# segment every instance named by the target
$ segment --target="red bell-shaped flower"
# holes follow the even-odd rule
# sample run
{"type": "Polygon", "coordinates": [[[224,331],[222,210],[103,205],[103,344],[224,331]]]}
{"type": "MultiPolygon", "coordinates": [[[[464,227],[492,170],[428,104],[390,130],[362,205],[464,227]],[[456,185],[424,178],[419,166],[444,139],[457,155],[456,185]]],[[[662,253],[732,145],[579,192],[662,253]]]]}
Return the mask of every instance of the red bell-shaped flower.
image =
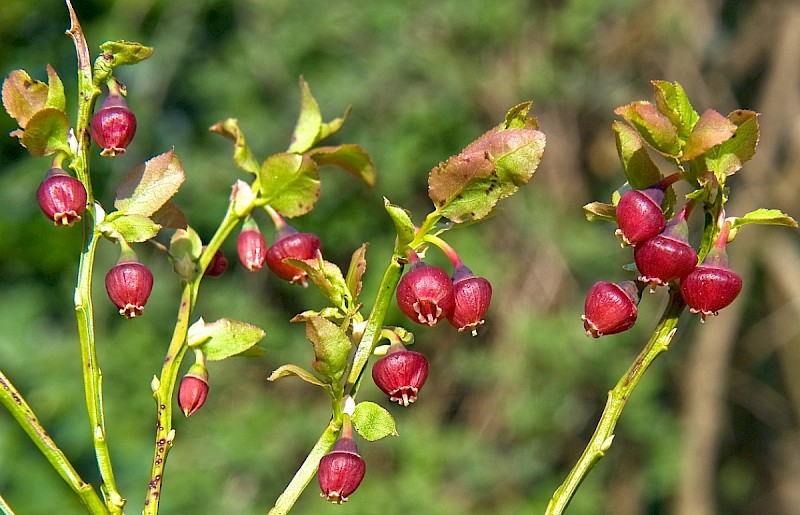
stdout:
{"type": "Polygon", "coordinates": [[[375,383],[382,391],[388,395],[391,401],[406,406],[416,401],[418,392],[424,384],[428,375],[429,363],[426,357],[418,352],[406,350],[402,344],[393,344],[384,356],[374,363],[372,369],[372,376],[375,383]]]}

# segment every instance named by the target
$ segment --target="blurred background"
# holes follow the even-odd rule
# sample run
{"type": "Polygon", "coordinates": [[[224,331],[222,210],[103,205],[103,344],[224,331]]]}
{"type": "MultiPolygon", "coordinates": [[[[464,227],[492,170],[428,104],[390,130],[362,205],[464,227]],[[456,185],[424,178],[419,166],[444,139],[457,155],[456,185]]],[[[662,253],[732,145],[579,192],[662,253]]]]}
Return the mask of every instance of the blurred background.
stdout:
{"type": "MultiPolygon", "coordinates": [[[[286,0],[74,1],[93,53],[106,40],[127,39],[156,47],[151,60],[115,73],[125,83],[140,126],[128,153],[116,160],[92,160],[98,198],[110,207],[116,185],[129,168],[174,146],[188,177],[176,199],[202,237],[208,239],[224,213],[230,186],[241,174],[231,161],[231,143],[206,129],[219,120],[236,116],[258,158],[286,149],[298,111],[298,76],[307,78],[327,121],[352,106],[352,116],[333,142],[358,142],[372,154],[379,176],[374,190],[335,170],[323,170],[322,198],[314,212],[293,222],[298,229],[320,233],[327,258],[346,268],[351,252],[369,240],[364,301],[370,303],[394,242],[392,225],[382,208],[382,196],[413,211],[418,223],[430,209],[426,188],[427,171],[500,121],[508,108],[530,98],[549,144],[534,180],[489,221],[446,234],[468,266],[491,281],[495,292],[486,325],[475,339],[444,326],[428,330],[412,327],[395,308],[387,321],[416,331],[417,349],[431,358],[431,373],[418,403],[407,409],[392,407],[401,437],[359,445],[369,473],[345,507],[328,506],[311,483],[293,512],[303,514],[540,514],[594,430],[607,394],[647,339],[665,302],[664,292],[644,297],[635,329],[599,340],[585,337],[580,318],[585,293],[594,281],[631,278],[621,267],[633,258],[617,244],[611,224],[586,223],[580,206],[594,200],[606,201],[623,180],[610,128],[615,106],[652,97],[650,79],[680,81],[698,110],[747,108],[761,112],[762,137],[756,157],[731,179],[730,215],[764,206],[800,215],[800,8],[796,1],[700,0],[460,0],[385,2],[286,0]]],[[[800,239],[792,229],[747,226],[729,249],[733,266],[745,278],[744,292],[734,304],[703,325],[687,315],[671,348],[647,373],[618,423],[614,445],[577,492],[570,514],[798,514],[800,496],[800,239]]],[[[309,364],[312,354],[302,325],[287,323],[296,312],[325,306],[320,293],[287,285],[268,273],[250,274],[238,263],[233,239],[223,247],[232,265],[223,277],[203,281],[197,313],[210,321],[227,315],[266,328],[265,356],[209,364],[211,392],[207,405],[189,420],[179,417],[161,503],[163,514],[257,514],[271,506],[327,423],[330,405],[323,391],[292,378],[269,384],[265,377],[283,363],[309,364]]],[[[50,433],[88,481],[99,484],[86,420],[72,299],[81,230],[55,230],[40,212],[33,195],[50,162],[29,157],[13,138],[0,136],[0,366],[26,397],[50,433]]],[[[138,244],[139,257],[155,272],[156,284],[143,319],[121,319],[103,292],[102,277],[119,256],[114,245],[102,244],[98,258],[95,294],[99,360],[104,374],[108,439],[119,488],[128,499],[127,513],[140,512],[148,480],[155,412],[149,385],[161,364],[177,310],[178,284],[161,252],[138,244]]],[[[55,67],[73,99],[75,58],[65,5],[57,0],[6,0],[0,12],[0,72],[21,68],[43,81],[47,62],[55,67]]],[[[20,515],[82,513],[77,500],[6,412],[0,412],[0,493],[20,515]]],[[[370,380],[359,397],[388,404],[370,380]]],[[[0,134],[16,127],[3,113],[0,134]]]]}

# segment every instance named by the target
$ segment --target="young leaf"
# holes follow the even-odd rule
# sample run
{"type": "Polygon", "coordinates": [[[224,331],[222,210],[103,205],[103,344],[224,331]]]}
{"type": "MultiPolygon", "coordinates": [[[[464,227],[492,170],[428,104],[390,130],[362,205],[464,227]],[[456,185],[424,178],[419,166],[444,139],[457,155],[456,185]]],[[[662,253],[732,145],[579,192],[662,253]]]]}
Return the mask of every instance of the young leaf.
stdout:
{"type": "MultiPolygon", "coordinates": [[[[28,120],[24,131],[21,135],[21,143],[32,155],[40,157],[50,155],[58,151],[70,153],[67,139],[69,134],[69,120],[64,112],[53,108],[46,108],[37,112],[28,120]]],[[[13,135],[19,135],[19,131],[15,131],[13,135]]]]}
{"type": "Polygon", "coordinates": [[[384,205],[387,212],[393,221],[397,234],[397,249],[403,249],[414,239],[415,233],[415,228],[410,216],[409,211],[391,203],[384,196],[384,205]]]}
{"type": "Polygon", "coordinates": [[[247,145],[244,135],[238,125],[238,120],[233,118],[229,118],[210,127],[209,131],[217,133],[233,141],[234,141],[234,153],[233,158],[236,165],[243,170],[258,175],[260,168],[251,151],[247,145]]]}
{"type": "Polygon", "coordinates": [[[644,189],[660,181],[662,177],[660,170],[650,157],[638,132],[630,126],[615,120],[612,125],[615,135],[617,149],[628,183],[635,189],[644,189]]]}
{"type": "Polygon", "coordinates": [[[659,111],[667,117],[678,130],[679,137],[685,142],[700,117],[689,101],[683,88],[678,82],[671,83],[666,81],[651,81],[655,91],[656,105],[659,111]]]}
{"type": "Polygon", "coordinates": [[[47,67],[48,81],[48,92],[45,106],[49,108],[53,108],[64,112],[66,108],[66,98],[64,92],[63,84],[60,78],[54,69],[48,63],[47,67]]]}
{"type": "Polygon", "coordinates": [[[320,252],[316,259],[301,260],[297,259],[284,259],[285,262],[306,272],[311,280],[330,301],[344,312],[347,312],[352,302],[347,285],[341,271],[338,266],[333,263],[323,260],[320,252]]]}
{"type": "Polygon", "coordinates": [[[287,364],[281,366],[273,372],[267,379],[269,381],[275,381],[281,378],[291,376],[295,376],[307,382],[324,388],[330,392],[330,387],[321,381],[310,372],[296,365],[291,364],[287,364]]]}
{"type": "Polygon", "coordinates": [[[365,257],[366,249],[369,243],[363,243],[352,255],[346,279],[345,281],[348,289],[353,300],[356,301],[360,293],[362,285],[362,278],[366,268],[367,263],[365,257]]]}
{"type": "Polygon", "coordinates": [[[637,101],[617,108],[614,112],[634,127],[648,144],[661,153],[667,156],[677,156],[680,151],[680,142],[676,128],[666,116],[660,113],[652,103],[644,101],[637,101]]]}
{"type": "Polygon", "coordinates": [[[100,45],[100,48],[103,52],[112,56],[111,62],[112,66],[128,65],[132,65],[151,57],[154,51],[152,47],[145,46],[137,42],[121,41],[108,41],[100,45]]]}
{"type": "Polygon", "coordinates": [[[798,223],[792,217],[776,209],[771,209],[761,208],[748,213],[740,217],[731,217],[732,229],[736,229],[741,226],[748,224],[773,225],[777,225],[798,228],[798,223]]]}
{"type": "Polygon", "coordinates": [[[502,125],[503,130],[513,128],[534,129],[534,130],[538,129],[538,120],[534,117],[528,117],[528,114],[533,105],[533,101],[526,101],[510,109],[505,116],[504,122],[502,125]]]}
{"type": "Polygon", "coordinates": [[[339,167],[360,179],[370,186],[374,186],[376,173],[374,164],[368,153],[358,145],[352,144],[346,144],[337,146],[317,147],[312,149],[306,154],[320,166],[326,165],[339,167]]]}
{"type": "Polygon", "coordinates": [[[177,205],[171,201],[168,201],[151,216],[153,221],[163,227],[178,229],[186,229],[188,226],[188,221],[185,215],[177,205]]]}
{"type": "Polygon", "coordinates": [[[2,99],[4,107],[8,114],[17,121],[18,125],[24,129],[32,116],[47,106],[48,94],[48,86],[42,82],[32,78],[23,70],[13,70],[3,82],[2,89],[2,99]]]}
{"type": "Polygon", "coordinates": [[[440,213],[452,221],[458,223],[485,218],[499,200],[511,195],[528,182],[538,167],[545,145],[545,135],[534,129],[515,129],[501,130],[494,128],[469,145],[461,152],[431,170],[428,180],[429,196],[440,213]]]}
{"type": "Polygon", "coordinates": [[[710,109],[704,111],[695,125],[688,139],[681,159],[690,160],[701,155],[713,147],[730,139],[737,130],[737,126],[727,118],[714,110],[710,109]]]}
{"type": "Polygon", "coordinates": [[[104,233],[109,232],[112,236],[117,235],[121,236],[125,241],[129,243],[146,241],[156,236],[161,227],[151,219],[145,216],[132,214],[124,214],[119,212],[115,212],[105,218],[99,229],[104,233]]]}
{"type": "Polygon", "coordinates": [[[195,341],[203,341],[198,346],[204,353],[207,360],[218,361],[242,353],[257,344],[266,334],[264,330],[247,323],[226,318],[222,318],[212,323],[194,324],[190,329],[188,338],[190,342],[195,341]]]}
{"type": "Polygon", "coordinates": [[[320,186],[319,175],[316,163],[307,156],[290,153],[280,153],[271,156],[264,161],[259,172],[262,198],[285,217],[290,218],[308,213],[314,206],[319,196],[320,186]]]}
{"type": "Polygon", "coordinates": [[[592,202],[583,206],[584,213],[588,221],[592,222],[602,220],[616,223],[616,210],[614,205],[598,202],[592,202]]]}
{"type": "Polygon", "coordinates": [[[308,84],[302,76],[300,78],[301,100],[300,113],[287,152],[301,154],[311,148],[317,140],[322,124],[322,119],[318,103],[312,95],[308,84]]]}
{"type": "Polygon", "coordinates": [[[169,250],[169,257],[176,273],[184,280],[189,280],[196,271],[195,264],[202,252],[202,242],[198,234],[188,225],[186,229],[177,229],[171,238],[169,250]]]}
{"type": "Polygon", "coordinates": [[[342,379],[347,363],[347,358],[352,346],[351,341],[340,327],[324,318],[317,316],[312,316],[306,319],[306,333],[308,338],[312,343],[315,357],[311,364],[315,371],[323,377],[325,382],[332,385],[342,379]]]}
{"type": "Polygon", "coordinates": [[[357,431],[361,437],[368,441],[376,441],[384,438],[388,436],[398,436],[392,415],[383,407],[373,402],[364,401],[357,404],[351,419],[357,431]]]}
{"type": "Polygon", "coordinates": [[[737,127],[734,136],[719,145],[708,150],[705,157],[706,167],[711,170],[721,179],[728,175],[732,175],[742,168],[743,163],[752,158],[755,153],[759,137],[759,130],[758,113],[746,110],[737,110],[728,115],[728,119],[732,121],[737,127]]]}
{"type": "Polygon", "coordinates": [[[148,217],[160,209],[177,192],[185,177],[182,164],[172,150],[164,154],[154,157],[130,171],[117,188],[114,206],[120,211],[130,214],[136,214],[148,217]]]}
{"type": "Polygon", "coordinates": [[[342,116],[334,119],[329,122],[324,122],[321,124],[319,132],[315,140],[315,143],[321,141],[340,130],[349,116],[351,109],[349,105],[342,116]]]}

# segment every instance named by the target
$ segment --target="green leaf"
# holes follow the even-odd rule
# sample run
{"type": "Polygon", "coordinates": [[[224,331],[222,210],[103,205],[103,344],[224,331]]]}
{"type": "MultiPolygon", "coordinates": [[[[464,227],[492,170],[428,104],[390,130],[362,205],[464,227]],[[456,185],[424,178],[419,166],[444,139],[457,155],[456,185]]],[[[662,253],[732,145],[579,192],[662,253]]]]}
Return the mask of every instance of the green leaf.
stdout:
{"type": "Polygon", "coordinates": [[[754,157],[759,138],[759,130],[758,113],[746,110],[737,110],[728,115],[728,119],[732,121],[737,127],[733,137],[710,149],[706,154],[705,161],[706,167],[714,172],[716,176],[724,182],[724,177],[735,173],[742,168],[743,163],[754,157]]]}
{"type": "Polygon", "coordinates": [[[388,199],[384,197],[384,205],[387,212],[394,223],[397,235],[397,243],[396,245],[398,249],[403,249],[414,239],[416,230],[411,218],[409,211],[398,206],[390,203],[388,199]]]}
{"type": "Polygon", "coordinates": [[[503,130],[513,128],[534,129],[534,130],[538,129],[538,120],[534,117],[529,117],[528,114],[533,105],[533,101],[526,101],[510,109],[505,116],[504,122],[502,125],[503,130]]]}
{"type": "Polygon", "coordinates": [[[370,186],[374,186],[376,173],[374,164],[370,156],[363,148],[358,145],[352,144],[344,144],[344,145],[313,148],[306,154],[320,166],[335,166],[340,168],[360,179],[370,186]]]}
{"type": "Polygon", "coordinates": [[[376,441],[384,438],[388,436],[398,436],[392,415],[383,407],[373,402],[365,401],[356,404],[354,412],[351,418],[354,426],[361,437],[368,441],[376,441]]]}
{"type": "Polygon", "coordinates": [[[259,174],[262,196],[264,200],[285,217],[290,218],[306,214],[313,208],[319,197],[320,187],[319,175],[316,163],[307,156],[288,153],[280,153],[271,156],[265,160],[260,169],[259,174]]]}
{"type": "Polygon", "coordinates": [[[366,268],[367,263],[365,257],[366,249],[369,243],[363,243],[352,255],[347,275],[345,282],[352,298],[354,302],[357,300],[361,290],[362,284],[362,278],[366,268]]]}
{"type": "Polygon", "coordinates": [[[325,382],[332,385],[341,379],[347,365],[347,358],[352,346],[351,341],[340,327],[324,318],[317,316],[312,316],[306,319],[306,333],[308,338],[312,343],[315,357],[311,364],[315,371],[323,377],[325,382]]]}
{"type": "Polygon", "coordinates": [[[58,151],[70,153],[68,142],[69,128],[69,120],[63,111],[53,108],[46,108],[37,112],[28,120],[24,131],[21,136],[21,143],[32,155],[40,157],[50,155],[58,151]]]}
{"type": "Polygon", "coordinates": [[[652,103],[644,101],[637,101],[618,108],[613,112],[624,119],[636,129],[647,143],[664,155],[674,157],[679,155],[681,145],[676,128],[672,123],[669,118],[662,114],[652,103]]]}
{"type": "Polygon", "coordinates": [[[222,318],[212,323],[205,323],[202,318],[190,327],[187,338],[189,347],[199,347],[209,361],[219,361],[246,351],[258,343],[266,335],[265,331],[253,325],[243,322],[226,318],[222,318]]]}
{"type": "Polygon", "coordinates": [[[761,208],[748,213],[740,217],[731,217],[732,229],[736,229],[746,224],[775,225],[798,228],[798,222],[788,215],[776,209],[771,209],[761,208]]]}
{"type": "Polygon", "coordinates": [[[339,131],[349,116],[351,109],[348,105],[342,117],[335,118],[329,122],[325,122],[321,124],[319,132],[315,139],[315,143],[320,141],[339,131]]]}
{"type": "Polygon", "coordinates": [[[53,108],[64,112],[66,108],[66,98],[64,92],[63,84],[60,78],[54,69],[48,63],[47,67],[48,81],[48,88],[47,99],[45,105],[49,108],[53,108]]]}
{"type": "Polygon", "coordinates": [[[313,146],[316,141],[321,129],[322,123],[322,118],[318,103],[311,93],[309,85],[301,75],[300,79],[301,99],[300,113],[292,136],[290,145],[287,152],[301,154],[305,152],[313,146]]]}
{"type": "Polygon", "coordinates": [[[172,150],[164,154],[154,157],[130,171],[118,187],[114,204],[117,209],[128,214],[136,214],[148,217],[160,209],[177,192],[185,177],[182,164],[172,150]]]}
{"type": "Polygon", "coordinates": [[[104,219],[99,229],[104,233],[108,232],[113,237],[119,236],[129,243],[146,241],[156,236],[161,227],[151,219],[145,216],[133,214],[127,214],[115,212],[104,219]]]}
{"type": "Polygon", "coordinates": [[[111,66],[132,65],[142,61],[150,57],[153,53],[153,48],[141,44],[136,42],[123,41],[108,41],[100,45],[100,48],[103,52],[112,56],[110,60],[111,66]]]}
{"type": "Polygon", "coordinates": [[[233,158],[236,165],[243,170],[258,175],[260,168],[251,151],[246,143],[245,137],[238,124],[238,120],[233,118],[229,118],[210,127],[209,131],[217,133],[233,141],[234,141],[234,151],[233,158]]]}
{"type": "Polygon", "coordinates": [[[192,277],[196,270],[196,263],[202,252],[202,242],[198,234],[188,225],[186,229],[177,229],[171,239],[169,249],[169,257],[172,262],[173,268],[178,275],[183,279],[188,281],[192,277]]]}
{"type": "Polygon", "coordinates": [[[592,222],[602,220],[616,223],[616,210],[614,205],[598,202],[592,202],[583,206],[584,213],[588,221],[592,222]]]}
{"type": "Polygon", "coordinates": [[[537,169],[545,147],[545,135],[534,129],[515,129],[501,130],[494,128],[469,145],[461,152],[431,170],[428,180],[429,196],[440,213],[452,221],[458,223],[481,219],[488,215],[499,200],[515,193],[519,187],[527,183],[537,169]]]}
{"type": "Polygon", "coordinates": [[[309,278],[332,303],[346,313],[350,309],[351,302],[349,290],[341,271],[338,266],[333,263],[323,260],[320,252],[317,257],[318,258],[305,260],[293,259],[289,258],[284,260],[287,264],[304,270],[308,274],[309,278]]]}
{"type": "Polygon", "coordinates": [[[299,366],[292,364],[287,364],[281,366],[274,371],[272,373],[267,379],[269,381],[275,381],[281,378],[291,376],[295,376],[307,382],[324,388],[330,392],[330,387],[321,381],[310,372],[299,366]]]}
{"type": "Polygon", "coordinates": [[[24,129],[32,116],[47,106],[48,96],[48,86],[42,82],[32,78],[23,70],[13,70],[3,82],[2,89],[2,99],[4,107],[8,114],[17,121],[18,125],[24,129]]]}
{"type": "Polygon", "coordinates": [[[678,82],[671,83],[666,81],[651,81],[655,91],[656,105],[659,111],[667,117],[678,130],[679,137],[685,142],[700,117],[689,101],[683,88],[678,82]]]}
{"type": "Polygon", "coordinates": [[[682,158],[685,160],[690,160],[700,156],[713,147],[726,141],[733,136],[737,129],[737,126],[727,118],[714,110],[709,109],[704,111],[695,125],[689,137],[684,150],[682,158]]]}
{"type": "Polygon", "coordinates": [[[644,189],[660,181],[662,177],[660,170],[650,157],[638,132],[630,126],[619,121],[614,121],[612,125],[615,135],[617,149],[628,183],[635,189],[644,189]]]}

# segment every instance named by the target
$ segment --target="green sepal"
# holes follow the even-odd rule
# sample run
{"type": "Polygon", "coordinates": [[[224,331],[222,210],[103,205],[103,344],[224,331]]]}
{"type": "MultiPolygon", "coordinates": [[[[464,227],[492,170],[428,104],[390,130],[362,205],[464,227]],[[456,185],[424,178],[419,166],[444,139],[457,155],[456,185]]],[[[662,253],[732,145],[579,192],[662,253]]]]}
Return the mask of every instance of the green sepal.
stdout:
{"type": "Polygon", "coordinates": [[[349,311],[353,304],[349,289],[341,271],[339,267],[335,264],[324,260],[321,253],[318,253],[317,257],[312,259],[303,260],[288,258],[283,261],[292,266],[300,269],[306,272],[309,278],[326,297],[337,307],[345,313],[349,311]]]}
{"type": "Polygon", "coordinates": [[[677,129],[670,119],[659,111],[656,106],[649,102],[643,101],[637,101],[618,107],[614,112],[625,120],[638,131],[644,140],[656,150],[666,156],[676,157],[680,154],[681,143],[678,137],[677,129]]]}
{"type": "Polygon", "coordinates": [[[113,239],[123,238],[127,243],[142,242],[149,240],[157,235],[161,227],[150,218],[142,215],[130,214],[126,214],[118,211],[112,213],[105,218],[98,228],[106,236],[113,239]]]}
{"type": "Polygon", "coordinates": [[[202,242],[198,234],[188,225],[186,229],[177,229],[171,239],[169,249],[169,257],[172,263],[173,268],[182,280],[189,281],[196,272],[196,264],[202,252],[202,242]]]}
{"type": "Polygon", "coordinates": [[[38,157],[47,156],[59,151],[67,154],[71,154],[68,141],[70,127],[68,118],[63,111],[53,108],[44,108],[35,113],[27,122],[24,132],[18,130],[11,133],[12,136],[20,137],[21,144],[33,155],[38,157]]]}
{"type": "Polygon", "coordinates": [[[662,177],[660,170],[650,157],[638,132],[629,125],[615,120],[612,125],[615,136],[617,151],[620,158],[627,181],[633,189],[643,189],[658,183],[662,177]]]}
{"type": "Polygon", "coordinates": [[[258,175],[260,168],[250,149],[247,145],[245,137],[238,124],[238,120],[233,118],[228,118],[210,127],[209,131],[219,134],[234,142],[234,150],[233,159],[236,165],[244,171],[258,175]]]}
{"type": "Polygon", "coordinates": [[[341,327],[320,316],[311,316],[306,319],[306,335],[312,343],[315,357],[312,362],[312,367],[323,379],[325,383],[332,385],[339,382],[343,376],[347,365],[347,358],[353,345],[341,327]]]}
{"type": "Polygon", "coordinates": [[[49,89],[46,84],[33,78],[24,70],[14,70],[4,79],[2,87],[2,99],[5,110],[10,116],[16,120],[19,126],[24,129],[32,116],[47,106],[49,94],[49,89]]]}
{"type": "Polygon", "coordinates": [[[171,198],[176,194],[185,178],[183,167],[178,157],[174,153],[174,149],[168,152],[154,157],[130,171],[117,188],[114,205],[118,210],[127,214],[136,214],[148,217],[156,212],[171,198]]]}
{"type": "Polygon", "coordinates": [[[355,407],[354,412],[351,418],[356,430],[361,437],[368,441],[376,441],[389,436],[398,436],[394,419],[389,411],[376,403],[368,401],[359,402],[355,407]]]}
{"type": "Polygon", "coordinates": [[[47,99],[45,103],[45,107],[52,108],[62,111],[66,111],[66,99],[63,84],[60,78],[52,66],[47,64],[48,86],[47,99]]]}
{"type": "Polygon", "coordinates": [[[256,345],[266,335],[265,331],[258,327],[244,322],[226,318],[222,318],[208,324],[201,318],[189,328],[187,336],[187,346],[194,348],[200,348],[209,361],[219,361],[244,352],[256,345]]]}
{"type": "Polygon", "coordinates": [[[260,181],[262,200],[271,206],[283,216],[289,218],[300,216],[309,212],[317,202],[320,190],[319,172],[316,163],[307,156],[290,153],[281,153],[270,156],[263,162],[258,174],[260,181]]]}
{"type": "Polygon", "coordinates": [[[371,186],[375,184],[376,173],[375,166],[370,156],[361,146],[354,144],[345,144],[337,146],[314,147],[305,154],[312,159],[320,166],[334,166],[342,169],[371,186]]]}
{"type": "Polygon", "coordinates": [[[414,240],[416,230],[410,215],[409,211],[396,205],[390,203],[388,199],[384,197],[384,205],[387,212],[394,223],[397,235],[396,249],[401,250],[414,240]]]}
{"type": "Polygon", "coordinates": [[[676,82],[672,83],[661,80],[651,81],[654,89],[656,105],[659,111],[667,117],[677,129],[679,138],[683,141],[686,142],[699,117],[689,100],[682,86],[676,82]]]}
{"type": "Polygon", "coordinates": [[[368,243],[363,243],[352,255],[345,282],[353,302],[356,302],[361,291],[362,285],[362,277],[365,272],[367,264],[365,256],[368,243]]]}
{"type": "Polygon", "coordinates": [[[733,137],[708,150],[705,155],[705,165],[706,169],[713,171],[718,180],[723,184],[726,176],[734,174],[741,169],[743,164],[754,156],[759,139],[759,128],[758,113],[746,110],[737,110],[728,115],[728,119],[737,126],[733,137]]]}
{"type": "Polygon", "coordinates": [[[466,147],[463,151],[432,169],[428,179],[428,193],[439,214],[457,223],[481,219],[488,215],[499,200],[511,195],[528,182],[538,167],[545,147],[545,135],[537,130],[521,128],[502,129],[499,125],[485,134],[466,147]]]}
{"type": "Polygon", "coordinates": [[[284,377],[294,376],[298,377],[304,381],[311,384],[322,387],[332,395],[333,393],[331,386],[321,381],[312,373],[297,365],[291,364],[287,364],[281,366],[272,372],[270,376],[266,379],[269,381],[275,381],[284,377]]]}

